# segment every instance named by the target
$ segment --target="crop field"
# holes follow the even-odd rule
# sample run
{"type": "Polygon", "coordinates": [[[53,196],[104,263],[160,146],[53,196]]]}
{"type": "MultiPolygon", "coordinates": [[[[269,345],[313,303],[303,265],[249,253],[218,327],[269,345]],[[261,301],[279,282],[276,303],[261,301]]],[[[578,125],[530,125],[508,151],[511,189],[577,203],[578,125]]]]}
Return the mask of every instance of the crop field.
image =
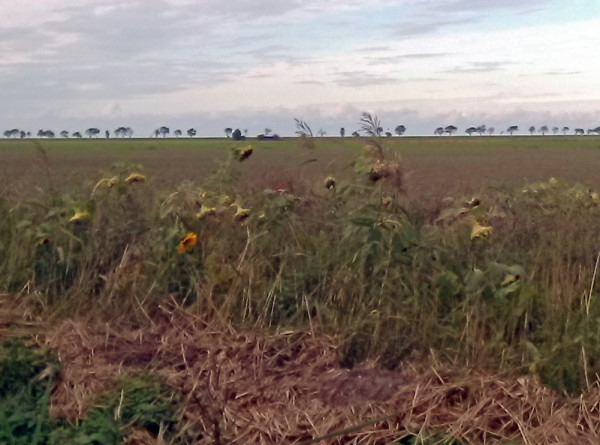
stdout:
{"type": "Polygon", "coordinates": [[[274,141],[212,139],[0,140],[0,443],[263,444],[520,444],[597,443],[600,439],[600,174],[600,137],[454,137],[415,138],[290,138],[274,141]]]}

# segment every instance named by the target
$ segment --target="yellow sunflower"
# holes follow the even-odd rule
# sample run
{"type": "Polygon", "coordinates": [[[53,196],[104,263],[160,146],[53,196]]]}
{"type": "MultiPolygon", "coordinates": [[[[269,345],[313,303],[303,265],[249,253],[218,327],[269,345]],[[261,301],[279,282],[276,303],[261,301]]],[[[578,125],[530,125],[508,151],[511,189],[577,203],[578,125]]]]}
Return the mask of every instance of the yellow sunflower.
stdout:
{"type": "Polygon", "coordinates": [[[180,253],[184,253],[188,251],[196,245],[197,240],[197,236],[195,233],[191,232],[185,235],[180,241],[176,247],[177,252],[180,253]]]}

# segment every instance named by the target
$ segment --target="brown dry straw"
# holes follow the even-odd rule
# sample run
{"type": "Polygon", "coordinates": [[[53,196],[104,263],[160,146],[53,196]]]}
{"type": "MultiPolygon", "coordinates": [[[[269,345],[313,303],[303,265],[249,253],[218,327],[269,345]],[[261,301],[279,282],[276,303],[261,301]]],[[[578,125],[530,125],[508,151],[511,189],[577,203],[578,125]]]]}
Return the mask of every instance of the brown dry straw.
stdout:
{"type": "MultiPolygon", "coordinates": [[[[51,396],[51,414],[82,418],[95,395],[109,389],[118,375],[146,370],[154,373],[166,383],[186,396],[180,417],[181,430],[199,425],[206,432],[200,443],[239,444],[289,444],[312,443],[335,444],[381,444],[398,440],[410,433],[426,437],[439,432],[464,443],[489,444],[513,441],[526,444],[598,444],[600,428],[600,391],[595,388],[578,397],[569,397],[543,387],[533,378],[513,378],[476,371],[451,370],[434,361],[408,365],[398,373],[382,369],[374,362],[367,362],[351,370],[339,368],[336,339],[290,331],[270,335],[234,332],[230,327],[205,323],[201,317],[176,309],[165,310],[150,328],[140,329],[94,322],[90,320],[68,321],[46,329],[45,343],[56,351],[62,363],[62,380],[51,396]]],[[[133,430],[127,438],[128,443],[159,443],[145,433],[133,430]]],[[[10,330],[2,329],[0,336],[7,336],[10,330]]]]}

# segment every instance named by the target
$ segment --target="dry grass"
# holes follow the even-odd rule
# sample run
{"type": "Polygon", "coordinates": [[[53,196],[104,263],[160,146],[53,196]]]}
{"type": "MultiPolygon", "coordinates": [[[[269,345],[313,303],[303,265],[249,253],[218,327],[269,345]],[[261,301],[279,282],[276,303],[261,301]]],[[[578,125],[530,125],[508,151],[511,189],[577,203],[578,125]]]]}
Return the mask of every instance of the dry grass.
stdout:
{"type": "MultiPolygon", "coordinates": [[[[93,397],[110,388],[120,374],[150,370],[171,386],[187,396],[179,420],[183,426],[202,426],[206,433],[201,443],[262,444],[322,443],[327,444],[383,444],[415,433],[425,437],[437,431],[466,443],[504,443],[511,441],[527,444],[594,444],[600,439],[600,390],[596,387],[578,397],[570,397],[545,388],[532,378],[516,378],[474,370],[449,369],[434,358],[406,364],[398,372],[386,371],[370,360],[351,370],[339,368],[337,339],[298,332],[281,332],[270,336],[238,332],[177,308],[163,308],[163,314],[155,319],[151,328],[142,330],[84,320],[66,321],[52,326],[36,323],[37,331],[46,331],[37,341],[52,348],[59,355],[62,366],[61,382],[50,398],[50,411],[52,416],[65,415],[73,419],[83,416],[93,397]]],[[[132,431],[127,438],[127,443],[161,443],[144,432],[132,431]]],[[[18,311],[2,318],[4,327],[8,318],[19,326],[24,315],[18,311]]],[[[21,328],[33,329],[31,322],[24,320],[21,328]]],[[[7,335],[8,330],[1,330],[0,337],[7,335]]]]}

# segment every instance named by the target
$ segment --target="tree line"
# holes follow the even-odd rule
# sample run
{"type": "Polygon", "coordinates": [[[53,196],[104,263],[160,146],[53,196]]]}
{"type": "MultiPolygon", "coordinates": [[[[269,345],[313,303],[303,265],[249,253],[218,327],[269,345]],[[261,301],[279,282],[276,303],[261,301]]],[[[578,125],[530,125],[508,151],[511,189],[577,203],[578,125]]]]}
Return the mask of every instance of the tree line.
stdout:
{"type": "MultiPolygon", "coordinates": [[[[84,135],[89,138],[98,137],[103,132],[99,129],[91,126],[82,133],[78,131],[71,133],[65,130],[59,132],[59,137],[82,139],[84,135]]],[[[314,133],[308,124],[304,121],[295,119],[297,129],[296,134],[300,136],[311,137],[315,135],[322,137],[328,134],[321,128],[314,133]]],[[[555,135],[561,133],[565,135],[571,131],[568,126],[549,128],[546,124],[537,128],[531,125],[527,131],[531,134],[538,133],[545,135],[551,132],[555,135]]],[[[385,131],[380,125],[373,129],[373,135],[380,137],[403,136],[407,129],[404,125],[399,125],[394,128],[393,134],[389,129],[385,131]]],[[[483,125],[469,127],[464,131],[470,136],[475,134],[482,135],[487,134],[491,136],[496,132],[494,127],[483,125]]],[[[238,141],[246,139],[248,133],[247,129],[241,130],[228,127],[224,129],[225,137],[238,141]]],[[[20,138],[33,137],[31,132],[14,128],[3,132],[4,138],[20,138]]],[[[443,127],[437,127],[432,134],[440,136],[457,134],[458,129],[454,124],[443,127]]],[[[131,127],[120,126],[111,133],[117,138],[131,138],[134,132],[131,127]]],[[[590,129],[576,128],[572,129],[574,135],[600,135],[600,126],[590,129]]],[[[162,126],[157,128],[152,132],[152,136],[157,138],[162,135],[163,139],[172,132],[168,126],[162,126]]],[[[272,139],[277,140],[281,138],[269,128],[265,128],[263,133],[258,134],[257,139],[272,139]]],[[[57,137],[54,131],[50,130],[39,129],[35,135],[39,138],[45,138],[52,139],[57,137]]],[[[500,135],[508,134],[512,136],[515,132],[519,132],[519,125],[511,125],[505,130],[500,131],[500,135]]],[[[190,128],[185,132],[189,138],[196,136],[197,132],[195,128],[190,128]]],[[[172,134],[176,137],[182,137],[183,131],[179,129],[175,129],[172,134]]],[[[346,128],[340,127],[339,134],[342,138],[346,136],[346,128]]],[[[110,130],[104,130],[104,138],[110,138],[111,134],[110,130]]],[[[352,137],[361,137],[360,130],[352,132],[352,137]]]]}

